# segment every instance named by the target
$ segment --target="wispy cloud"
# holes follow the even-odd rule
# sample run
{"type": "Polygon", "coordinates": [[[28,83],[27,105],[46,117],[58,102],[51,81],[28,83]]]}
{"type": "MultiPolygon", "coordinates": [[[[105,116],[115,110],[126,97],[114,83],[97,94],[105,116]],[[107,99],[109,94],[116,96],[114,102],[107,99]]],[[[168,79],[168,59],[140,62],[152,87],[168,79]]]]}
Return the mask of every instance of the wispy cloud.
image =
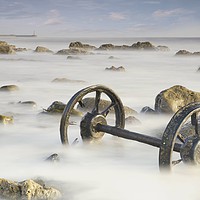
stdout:
{"type": "Polygon", "coordinates": [[[48,15],[48,19],[44,22],[44,25],[57,25],[62,23],[62,19],[58,10],[52,9],[54,10],[50,10],[48,15]]]}
{"type": "Polygon", "coordinates": [[[181,8],[175,8],[177,9],[167,10],[155,10],[157,11],[153,12],[153,16],[159,18],[164,17],[168,17],[181,15],[190,14],[194,12],[192,11],[191,11],[181,8]]]}
{"type": "Polygon", "coordinates": [[[126,19],[125,15],[121,13],[117,12],[112,12],[109,14],[109,18],[113,20],[116,20],[117,21],[126,19]]]}

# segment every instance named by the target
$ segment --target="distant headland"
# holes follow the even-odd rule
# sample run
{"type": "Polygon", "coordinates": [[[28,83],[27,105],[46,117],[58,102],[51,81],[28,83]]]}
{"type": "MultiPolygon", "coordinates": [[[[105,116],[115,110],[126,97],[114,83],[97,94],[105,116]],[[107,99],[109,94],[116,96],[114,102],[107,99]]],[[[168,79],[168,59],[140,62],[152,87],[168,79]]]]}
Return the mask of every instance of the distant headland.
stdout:
{"type": "Polygon", "coordinates": [[[0,37],[36,37],[38,36],[34,33],[32,34],[0,34],[0,37]]]}

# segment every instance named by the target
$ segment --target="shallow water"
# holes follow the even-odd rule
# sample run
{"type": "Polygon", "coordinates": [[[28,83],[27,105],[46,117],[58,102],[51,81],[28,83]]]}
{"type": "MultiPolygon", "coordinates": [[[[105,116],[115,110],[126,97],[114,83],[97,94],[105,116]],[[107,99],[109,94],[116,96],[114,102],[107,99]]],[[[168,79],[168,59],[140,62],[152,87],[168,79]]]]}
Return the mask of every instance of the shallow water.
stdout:
{"type": "MultiPolygon", "coordinates": [[[[40,113],[56,100],[66,103],[76,92],[85,87],[95,84],[102,84],[112,89],[121,99],[123,103],[139,112],[145,105],[154,108],[155,97],[161,91],[177,84],[182,85],[194,91],[199,91],[199,74],[197,70],[200,65],[199,57],[175,57],[174,54],[181,49],[192,51],[199,51],[199,39],[151,38],[147,40],[157,45],[165,45],[172,49],[168,52],[129,52],[125,51],[109,52],[99,52],[92,55],[79,56],[81,60],[69,60],[65,56],[49,54],[39,54],[32,52],[39,44],[55,51],[68,47],[69,42],[78,40],[99,47],[102,43],[125,44],[130,45],[138,41],[147,41],[146,38],[122,39],[82,39],[56,38],[1,38],[11,44],[21,47],[31,48],[26,52],[19,52],[15,55],[0,55],[0,66],[1,74],[0,85],[17,84],[21,90],[13,92],[0,92],[0,106],[1,114],[12,114],[15,122],[11,125],[1,125],[0,138],[1,151],[0,177],[18,181],[26,179],[40,177],[48,181],[63,192],[66,199],[89,199],[93,200],[132,199],[160,198],[165,199],[199,199],[198,186],[200,182],[198,177],[200,173],[199,168],[189,167],[185,165],[179,165],[173,169],[173,173],[166,175],[160,174],[158,166],[158,149],[147,145],[114,137],[110,135],[105,135],[100,144],[92,145],[80,145],[68,148],[61,146],[59,128],[61,116],[51,116],[40,113]],[[60,163],[53,163],[45,162],[45,158],[54,153],[60,154],[60,163]],[[111,72],[105,71],[106,67],[125,66],[126,72],[111,72]],[[17,104],[18,101],[36,101],[37,107],[30,107],[17,104]],[[62,83],[51,82],[56,78],[66,78],[77,81],[62,83]],[[107,59],[112,55],[116,59],[107,59]]],[[[152,117],[137,115],[142,125],[127,125],[126,129],[160,137],[171,117],[152,117]]]]}

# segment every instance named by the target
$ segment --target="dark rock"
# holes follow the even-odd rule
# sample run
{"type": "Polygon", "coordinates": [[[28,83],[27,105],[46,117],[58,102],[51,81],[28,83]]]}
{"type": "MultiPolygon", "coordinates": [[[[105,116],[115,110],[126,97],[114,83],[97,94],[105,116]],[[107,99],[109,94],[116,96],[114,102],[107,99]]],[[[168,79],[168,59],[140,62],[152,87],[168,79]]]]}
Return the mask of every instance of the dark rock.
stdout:
{"type": "Polygon", "coordinates": [[[133,44],[132,44],[131,48],[137,50],[156,50],[156,47],[149,42],[138,42],[133,44]]]}
{"type": "Polygon", "coordinates": [[[156,111],[151,108],[147,106],[146,106],[142,108],[140,112],[140,113],[149,114],[156,114],[156,111]]]}
{"type": "Polygon", "coordinates": [[[192,53],[188,51],[184,50],[180,50],[174,55],[179,56],[180,55],[181,56],[185,56],[192,55],[192,53]]]}
{"type": "Polygon", "coordinates": [[[55,153],[51,155],[47,158],[46,157],[46,161],[55,162],[59,162],[60,160],[59,155],[55,153]]]}
{"type": "Polygon", "coordinates": [[[105,68],[105,70],[110,71],[119,71],[117,72],[121,71],[119,72],[125,72],[125,68],[123,66],[117,67],[111,66],[113,67],[107,68],[105,68]]]}
{"type": "Polygon", "coordinates": [[[92,46],[88,44],[83,44],[80,42],[71,42],[69,46],[70,49],[82,49],[88,51],[94,50],[97,48],[94,46],[92,46]]]}
{"type": "Polygon", "coordinates": [[[112,44],[103,44],[97,49],[100,50],[114,50],[115,46],[112,44]]]}
{"type": "Polygon", "coordinates": [[[81,60],[81,58],[77,56],[67,56],[67,59],[70,60],[81,60]]]}

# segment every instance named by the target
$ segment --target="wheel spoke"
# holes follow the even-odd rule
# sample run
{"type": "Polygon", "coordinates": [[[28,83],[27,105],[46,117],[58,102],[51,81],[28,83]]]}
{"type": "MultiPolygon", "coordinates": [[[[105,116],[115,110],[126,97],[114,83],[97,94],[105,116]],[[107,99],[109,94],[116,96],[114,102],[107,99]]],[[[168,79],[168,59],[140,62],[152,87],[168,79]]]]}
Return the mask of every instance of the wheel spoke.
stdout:
{"type": "Polygon", "coordinates": [[[197,113],[193,113],[191,116],[191,124],[194,126],[195,130],[195,134],[199,135],[198,130],[198,122],[197,113]]]}
{"type": "Polygon", "coordinates": [[[183,136],[184,135],[179,133],[177,137],[182,143],[185,143],[186,138],[183,136]]]}
{"type": "Polygon", "coordinates": [[[100,91],[96,91],[96,94],[94,107],[92,111],[92,113],[98,113],[99,111],[99,105],[100,101],[101,93],[100,91]]]}
{"type": "Polygon", "coordinates": [[[173,167],[174,166],[178,164],[183,160],[181,159],[173,161],[172,162],[173,167]]]}
{"type": "Polygon", "coordinates": [[[81,108],[84,108],[85,106],[82,100],[78,101],[78,102],[81,108]]]}
{"type": "Polygon", "coordinates": [[[101,112],[101,113],[105,118],[107,116],[111,109],[111,108],[116,104],[112,102],[106,109],[101,112]]]}

